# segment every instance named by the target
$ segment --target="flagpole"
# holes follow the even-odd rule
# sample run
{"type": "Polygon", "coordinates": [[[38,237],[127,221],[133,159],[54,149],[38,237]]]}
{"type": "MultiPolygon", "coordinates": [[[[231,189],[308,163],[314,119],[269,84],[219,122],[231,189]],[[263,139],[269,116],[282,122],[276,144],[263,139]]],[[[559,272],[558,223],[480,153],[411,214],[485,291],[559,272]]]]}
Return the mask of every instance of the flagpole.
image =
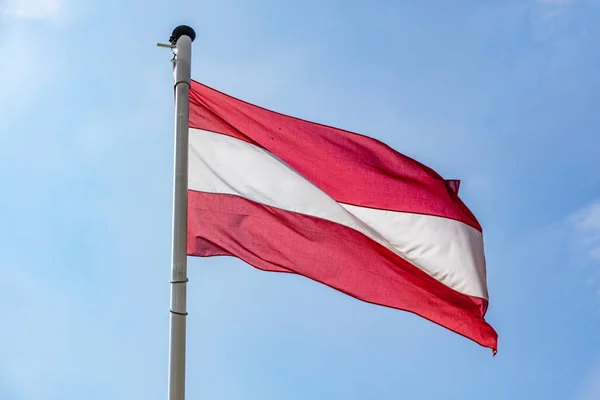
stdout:
{"type": "Polygon", "coordinates": [[[175,120],[174,157],[173,215],[172,226],[172,251],[170,317],[170,334],[168,389],[168,400],[185,400],[186,326],[187,269],[187,253],[186,249],[187,235],[188,138],[189,124],[188,120],[189,112],[189,97],[191,70],[191,44],[195,37],[195,33],[192,28],[182,25],[173,30],[170,40],[174,53],[175,120]]]}

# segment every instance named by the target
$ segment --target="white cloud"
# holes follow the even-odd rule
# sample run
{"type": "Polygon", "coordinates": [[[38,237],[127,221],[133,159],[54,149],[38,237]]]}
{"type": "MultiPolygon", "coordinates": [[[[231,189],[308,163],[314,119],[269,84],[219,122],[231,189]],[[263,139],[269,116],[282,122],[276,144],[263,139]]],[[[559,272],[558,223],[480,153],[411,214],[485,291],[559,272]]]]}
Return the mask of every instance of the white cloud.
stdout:
{"type": "Polygon", "coordinates": [[[64,5],[63,0],[8,0],[8,4],[6,5],[0,10],[2,14],[19,18],[32,19],[55,19],[60,15],[64,5]]]}

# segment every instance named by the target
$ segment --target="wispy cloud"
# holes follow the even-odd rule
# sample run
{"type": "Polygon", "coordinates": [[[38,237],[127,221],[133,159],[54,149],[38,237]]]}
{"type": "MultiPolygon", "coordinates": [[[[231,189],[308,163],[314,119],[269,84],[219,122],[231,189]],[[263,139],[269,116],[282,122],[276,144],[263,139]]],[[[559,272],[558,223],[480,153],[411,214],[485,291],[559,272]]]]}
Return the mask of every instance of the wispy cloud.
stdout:
{"type": "Polygon", "coordinates": [[[0,123],[0,129],[17,117],[36,101],[47,88],[47,84],[53,80],[63,64],[63,48],[57,45],[59,38],[53,29],[39,23],[43,21],[49,21],[53,27],[63,22],[65,18],[65,0],[8,0],[0,6],[0,20],[4,19],[6,23],[1,22],[2,28],[0,35],[0,48],[9,56],[0,58],[0,108],[5,111],[5,116],[0,123]],[[22,45],[27,42],[27,46],[22,45]]]}
{"type": "Polygon", "coordinates": [[[537,0],[538,5],[539,4],[551,6],[564,6],[572,3],[576,0],[537,0]]]}
{"type": "Polygon", "coordinates": [[[574,8],[574,4],[575,0],[537,0],[537,7],[533,7],[530,11],[530,22],[534,38],[539,41],[556,40],[558,36],[563,40],[573,21],[571,12],[574,8]]]}
{"type": "MultiPolygon", "coordinates": [[[[0,106],[4,111],[4,117],[0,123],[0,129],[27,109],[39,96],[44,90],[46,85],[57,70],[60,60],[52,54],[50,50],[43,45],[51,42],[45,38],[36,41],[32,34],[22,29],[11,29],[0,36],[0,48],[11,57],[0,57],[0,91],[2,95],[0,99],[0,106]],[[27,48],[20,44],[24,42],[31,43],[27,48]]],[[[9,132],[0,132],[0,137],[4,134],[9,132]]]]}
{"type": "Polygon", "coordinates": [[[600,398],[600,363],[593,368],[589,371],[588,375],[583,382],[576,398],[578,400],[596,400],[600,398]]]}
{"type": "Polygon", "coordinates": [[[596,295],[600,297],[600,199],[583,207],[569,216],[566,220],[567,230],[569,237],[572,263],[577,266],[585,281],[586,285],[594,291],[596,295]]]}
{"type": "Polygon", "coordinates": [[[41,20],[40,19],[57,19],[64,7],[64,0],[8,0],[8,3],[4,7],[0,8],[0,12],[4,15],[20,18],[41,20]]]}
{"type": "Polygon", "coordinates": [[[584,207],[569,217],[568,220],[572,228],[575,235],[576,244],[579,249],[583,250],[588,259],[600,261],[600,201],[597,201],[584,207]]]}

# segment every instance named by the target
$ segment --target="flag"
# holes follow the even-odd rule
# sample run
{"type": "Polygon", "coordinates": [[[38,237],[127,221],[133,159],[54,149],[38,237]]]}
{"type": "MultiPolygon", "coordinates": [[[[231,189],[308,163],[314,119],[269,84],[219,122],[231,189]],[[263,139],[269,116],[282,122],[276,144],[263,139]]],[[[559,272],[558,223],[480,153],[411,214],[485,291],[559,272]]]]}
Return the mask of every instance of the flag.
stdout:
{"type": "Polygon", "coordinates": [[[224,255],[236,257],[261,270],[299,274],[363,301],[414,313],[496,351],[497,334],[484,318],[488,305],[488,296],[482,228],[476,218],[458,196],[459,181],[444,179],[430,168],[394,150],[382,142],[366,136],[288,116],[253,105],[192,80],[189,101],[188,218],[187,255],[204,257],[224,255]]]}

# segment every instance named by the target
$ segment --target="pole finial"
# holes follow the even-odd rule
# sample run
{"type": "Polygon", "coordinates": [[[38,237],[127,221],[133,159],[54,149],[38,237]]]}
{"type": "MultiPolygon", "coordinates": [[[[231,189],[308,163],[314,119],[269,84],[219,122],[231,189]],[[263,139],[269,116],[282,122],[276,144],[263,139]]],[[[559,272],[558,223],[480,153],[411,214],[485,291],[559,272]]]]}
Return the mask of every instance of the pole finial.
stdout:
{"type": "Polygon", "coordinates": [[[180,37],[185,35],[189,37],[190,37],[191,41],[193,42],[196,36],[194,29],[186,25],[180,25],[173,30],[170,39],[170,43],[174,45],[175,45],[177,41],[180,37]]]}

